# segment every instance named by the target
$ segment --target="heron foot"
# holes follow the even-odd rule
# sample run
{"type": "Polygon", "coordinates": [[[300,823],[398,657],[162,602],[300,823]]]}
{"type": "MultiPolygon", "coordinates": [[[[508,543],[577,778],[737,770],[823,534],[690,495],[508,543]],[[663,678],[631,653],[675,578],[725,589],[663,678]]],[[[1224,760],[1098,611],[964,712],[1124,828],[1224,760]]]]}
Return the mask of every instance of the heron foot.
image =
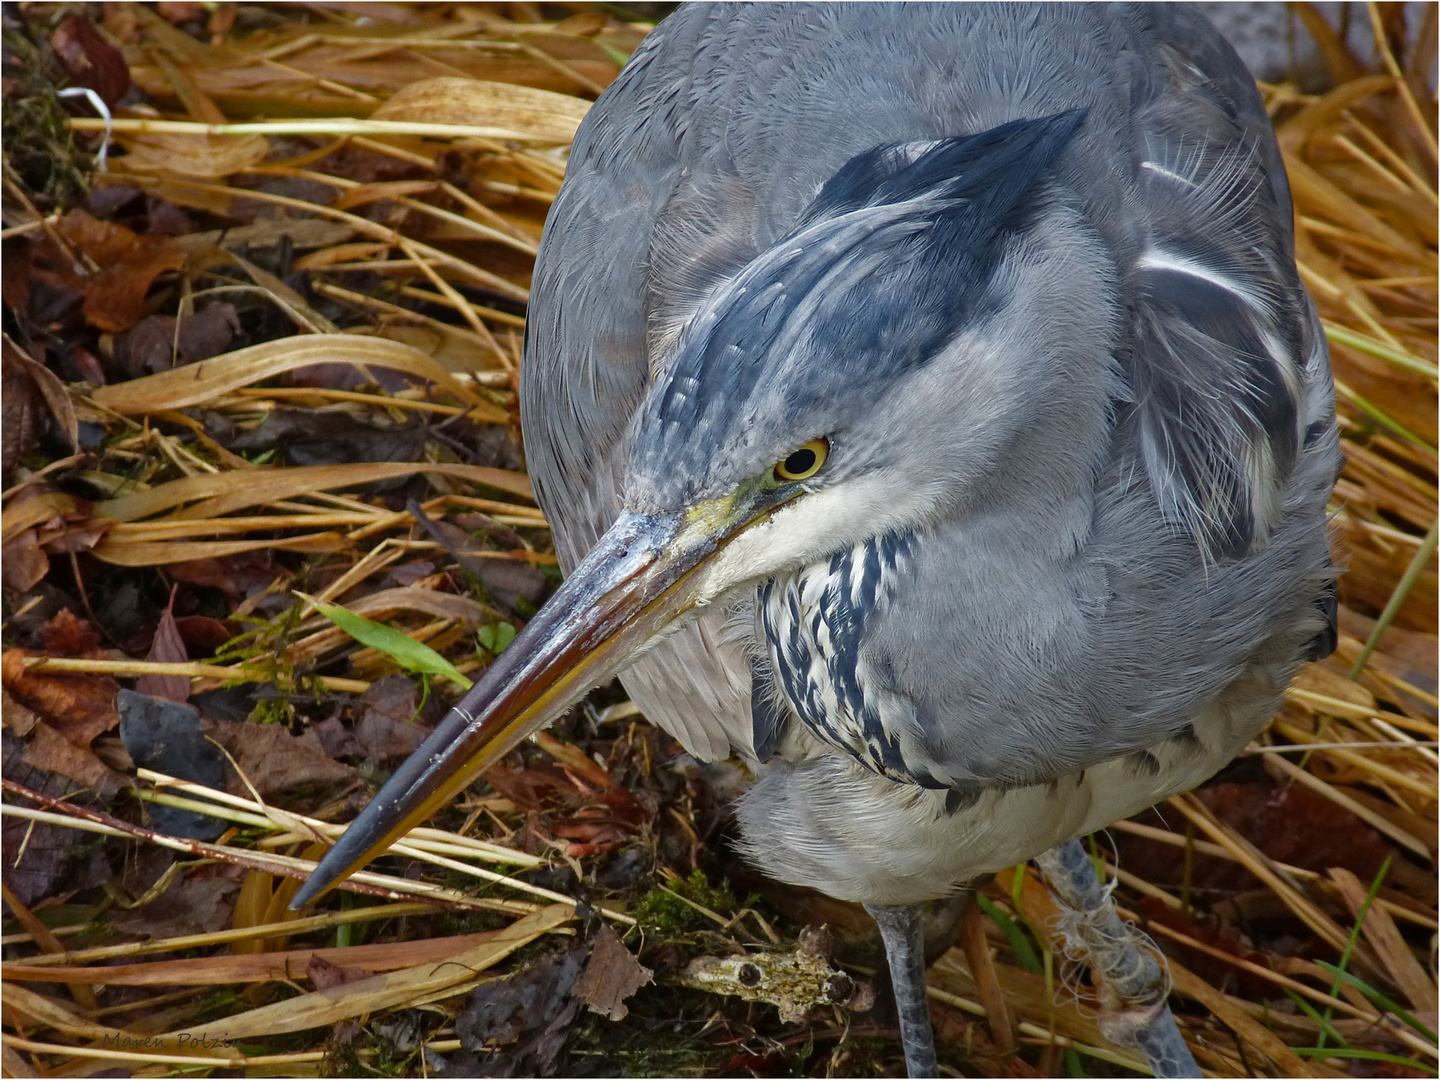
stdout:
{"type": "Polygon", "coordinates": [[[887,956],[895,996],[908,1075],[912,1078],[937,1076],[937,1062],[928,1009],[928,1001],[924,977],[925,963],[921,905],[866,905],[866,909],[878,925],[887,956]]]}
{"type": "Polygon", "coordinates": [[[1141,947],[1132,928],[1120,919],[1109,890],[1102,886],[1082,842],[1072,839],[1051,849],[1035,860],[1049,882],[1052,893],[1064,911],[1059,928],[1068,945],[1084,955],[1101,980],[1107,1001],[1101,1020],[1101,1031],[1117,1045],[1137,1046],[1143,1052],[1157,1079],[1202,1076],[1168,1007],[1169,976],[1154,952],[1141,947]]]}

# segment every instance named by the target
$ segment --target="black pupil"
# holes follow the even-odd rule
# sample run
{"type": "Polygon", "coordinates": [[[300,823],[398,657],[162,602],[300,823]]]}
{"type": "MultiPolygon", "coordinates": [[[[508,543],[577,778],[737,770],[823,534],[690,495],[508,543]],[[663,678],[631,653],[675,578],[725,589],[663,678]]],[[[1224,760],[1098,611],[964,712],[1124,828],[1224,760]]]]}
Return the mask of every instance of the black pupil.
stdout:
{"type": "Polygon", "coordinates": [[[816,454],[812,449],[802,448],[789,455],[784,463],[784,470],[791,475],[799,475],[807,472],[814,467],[816,460],[816,454]]]}

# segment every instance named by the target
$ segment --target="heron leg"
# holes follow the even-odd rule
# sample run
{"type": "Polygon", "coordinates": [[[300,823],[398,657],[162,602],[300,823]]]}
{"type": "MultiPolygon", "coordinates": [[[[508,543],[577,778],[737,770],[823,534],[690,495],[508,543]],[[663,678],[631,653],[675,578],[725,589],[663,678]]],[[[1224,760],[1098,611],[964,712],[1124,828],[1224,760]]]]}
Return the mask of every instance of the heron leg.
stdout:
{"type": "Polygon", "coordinates": [[[1066,841],[1034,860],[1050,882],[1052,893],[1065,910],[1060,929],[1069,944],[1084,951],[1093,970],[1101,977],[1108,1003],[1100,1019],[1101,1030],[1114,1043],[1139,1047],[1157,1078],[1201,1077],[1201,1073],[1167,1005],[1168,977],[1153,952],[1139,947],[1132,929],[1120,919],[1109,891],[1101,885],[1089,856],[1079,840],[1066,841]]]}
{"type": "Polygon", "coordinates": [[[878,925],[887,956],[896,1001],[908,1075],[912,1078],[937,1076],[937,1062],[928,1010],[927,995],[924,977],[924,939],[922,929],[922,907],[918,905],[867,905],[866,909],[878,925]]]}

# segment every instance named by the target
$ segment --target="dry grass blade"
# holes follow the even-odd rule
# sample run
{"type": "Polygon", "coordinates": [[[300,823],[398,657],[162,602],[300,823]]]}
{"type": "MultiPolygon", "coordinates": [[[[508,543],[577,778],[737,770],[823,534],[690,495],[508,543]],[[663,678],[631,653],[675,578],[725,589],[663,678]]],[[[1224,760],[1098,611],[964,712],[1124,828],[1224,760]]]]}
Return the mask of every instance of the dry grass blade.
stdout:
{"type": "Polygon", "coordinates": [[[14,970],[49,971],[51,966],[88,964],[98,961],[182,951],[235,943],[270,936],[281,930],[294,934],[363,922],[425,914],[435,910],[434,905],[411,902],[395,902],[357,909],[336,911],[288,920],[279,924],[268,924],[140,942],[75,950],[33,958],[23,963],[8,962],[0,967],[0,974],[14,970]]]}
{"type": "Polygon", "coordinates": [[[1172,960],[1168,966],[1171,979],[1176,991],[1199,1002],[1248,1044],[1265,1055],[1282,1074],[1289,1077],[1342,1076],[1346,1074],[1301,1059],[1284,1041],[1233,1003],[1230,999],[1207,982],[1172,960]]]}
{"type": "MultiPolygon", "coordinates": [[[[1212,842],[1192,839],[1185,836],[1132,821],[1120,821],[1111,826],[1114,831],[1136,835],[1175,847],[1189,850],[1194,854],[1203,854],[1239,863],[1239,858],[1230,850],[1212,842]]],[[[1375,903],[1397,917],[1404,918],[1433,930],[1440,927],[1434,918],[1380,897],[1375,903]]],[[[1322,875],[1315,871],[1278,862],[1277,869],[1291,877],[1323,885],[1322,875]]],[[[1351,800],[1345,808],[1353,812],[1367,811],[1365,807],[1351,800]]],[[[1298,780],[1303,776],[1310,776],[1302,770],[1296,769],[1287,777],[1298,780]]],[[[1372,815],[1379,821],[1386,820],[1376,815],[1372,815]]]]}
{"type": "Polygon", "coordinates": [[[961,935],[962,947],[976,994],[984,1007],[992,1040],[1000,1053],[1012,1053],[1015,1047],[1013,1026],[985,937],[983,916],[977,904],[971,903],[962,917],[961,935]]]}
{"type": "MultiPolygon", "coordinates": [[[[131,1037],[126,1032],[90,1021],[64,1008],[51,999],[20,986],[10,985],[5,990],[7,1007],[63,1034],[85,1039],[100,1040],[111,1046],[123,1046],[131,1037]]],[[[185,1047],[189,1040],[182,1044],[178,1034],[155,1036],[154,1049],[161,1051],[177,1051],[185,1047]]],[[[233,1059],[236,1055],[197,1045],[189,1048],[194,1051],[192,1057],[233,1059]]]]}
{"type": "MultiPolygon", "coordinates": [[[[114,986],[195,986],[305,979],[311,960],[317,958],[354,970],[376,972],[441,961],[493,940],[497,931],[478,934],[367,946],[324,949],[306,949],[151,962],[141,964],[92,967],[46,967],[10,963],[0,968],[0,974],[8,981],[31,982],[60,982],[114,986]]],[[[290,923],[284,929],[294,932],[290,923]]]]}
{"type": "MultiPolygon", "coordinates": [[[[1046,1021],[1041,1030],[1091,1045],[1102,1046],[1107,1044],[1093,1017],[1081,1010],[1073,999],[1055,1003],[1053,994],[1043,977],[1007,965],[996,968],[998,986],[1008,1007],[1023,1017],[1044,1017],[1046,1021]]],[[[927,981],[933,989],[973,999],[977,1013],[988,1016],[989,1012],[980,1002],[980,993],[968,962],[961,950],[952,949],[927,970],[927,981]]],[[[1137,1059],[1127,1058],[1137,1068],[1142,1068],[1137,1059]]]]}
{"type": "Polygon", "coordinates": [[[374,111],[371,118],[398,121],[424,121],[430,123],[462,123],[475,116],[487,116],[501,125],[523,131],[534,140],[568,144],[589,108],[588,104],[572,96],[512,84],[451,77],[438,77],[407,85],[374,111]]]}
{"type": "Polygon", "coordinates": [[[339,488],[354,487],[419,472],[431,472],[455,477],[529,498],[534,497],[528,479],[520,474],[485,467],[436,462],[316,466],[269,470],[245,476],[243,484],[228,474],[207,474],[187,477],[146,491],[96,504],[96,515],[120,521],[134,521],[186,503],[194,503],[174,513],[175,519],[199,519],[219,517],[239,509],[274,503],[297,496],[339,488]]]}
{"type": "MultiPolygon", "coordinates": [[[[52,955],[64,953],[65,949],[56,936],[18,899],[7,885],[0,883],[0,892],[6,904],[25,927],[35,942],[52,955]]],[[[70,981],[69,989],[72,997],[81,1008],[93,1011],[99,1007],[92,991],[81,982],[70,981]]]]}
{"type": "Polygon", "coordinates": [[[445,959],[365,979],[331,991],[319,991],[207,1024],[194,1026],[172,1034],[193,1039],[216,1038],[242,1040],[282,1034],[335,1024],[343,1020],[387,1009],[423,1003],[474,978],[516,950],[573,918],[574,910],[570,905],[553,905],[529,915],[482,943],[445,959]]]}
{"type": "Polygon", "coordinates": [[[199,363],[95,390],[91,398],[102,407],[127,415],[190,407],[205,402],[224,393],[305,366],[323,363],[355,364],[363,369],[367,364],[408,373],[436,384],[461,400],[471,404],[482,403],[473,390],[420,351],[392,341],[359,335],[317,334],[305,338],[289,339],[259,345],[199,363]]]}
{"type": "MultiPolygon", "coordinates": [[[[304,879],[314,871],[316,860],[176,838],[46,796],[7,779],[0,782],[8,792],[53,809],[37,810],[7,803],[0,806],[0,814],[103,835],[136,838],[175,851],[281,876],[304,879]]],[[[454,890],[369,871],[362,871],[353,875],[338,887],[345,890],[383,897],[389,900],[423,898],[441,905],[466,910],[492,910],[523,914],[534,912],[536,906],[518,901],[473,898],[454,890]]]]}
{"type": "MultiPolygon", "coordinates": [[[[198,144],[175,140],[162,145],[173,155],[215,157],[219,152],[225,155],[192,175],[224,175],[259,159],[250,144],[221,143],[223,150],[212,149],[212,140],[261,135],[295,135],[340,136],[351,135],[410,136],[424,138],[473,138],[503,142],[550,144],[565,140],[543,133],[537,134],[496,126],[379,119],[322,119],[203,124],[193,122],[122,118],[108,121],[74,117],[67,125],[76,132],[104,132],[108,126],[113,133],[155,136],[168,135],[197,140],[198,144]]],[[[173,156],[167,160],[153,155],[146,161],[147,171],[162,169],[179,171],[173,156]]]]}
{"type": "MultiPolygon", "coordinates": [[[[45,671],[108,674],[136,677],[148,675],[181,676],[196,679],[216,679],[226,682],[258,682],[275,683],[277,676],[273,669],[222,666],[195,662],[161,662],[43,657],[25,657],[25,667],[45,671]]],[[[329,689],[342,692],[362,692],[370,686],[367,682],[332,677],[321,680],[329,689]]]]}
{"type": "Polygon", "coordinates": [[[117,566],[134,567],[162,566],[204,559],[220,559],[252,552],[277,551],[324,554],[343,551],[347,546],[343,536],[333,531],[294,537],[245,541],[176,541],[172,542],[134,541],[103,539],[92,548],[92,553],[103,561],[117,566]]]}
{"type": "MultiPolygon", "coordinates": [[[[135,1064],[146,1068],[146,1072],[137,1075],[148,1075],[167,1066],[213,1069],[218,1067],[245,1068],[252,1069],[322,1061],[326,1055],[322,1052],[287,1055],[246,1055],[236,1052],[225,1054],[203,1053],[186,1039],[186,1048],[197,1052],[169,1054],[150,1050],[130,1051],[99,1047],[80,1047],[63,1044],[46,1043],[0,1034],[6,1050],[24,1050],[38,1054],[60,1055],[91,1062],[110,1061],[135,1064]]],[[[145,1046],[147,1040],[161,1038],[156,1036],[133,1036],[123,1032],[115,1032],[105,1037],[118,1044],[122,1040],[129,1044],[145,1046]]],[[[71,1065],[77,1075],[84,1075],[85,1065],[71,1065]]],[[[27,1070],[13,1075],[41,1075],[27,1070]]]]}
{"type": "MultiPolygon", "coordinates": [[[[139,778],[200,797],[144,796],[150,801],[223,818],[236,823],[282,833],[261,842],[261,846],[316,840],[331,843],[342,835],[346,827],[291,813],[251,799],[246,799],[142,769],[139,778]]],[[[530,868],[544,864],[535,856],[438,830],[419,828],[391,848],[392,852],[551,901],[570,904],[571,898],[534,884],[458,861],[451,856],[530,868]]],[[[618,921],[633,923],[633,918],[601,904],[596,907],[618,921]]],[[[593,777],[595,766],[590,762],[588,771],[593,777]]]]}

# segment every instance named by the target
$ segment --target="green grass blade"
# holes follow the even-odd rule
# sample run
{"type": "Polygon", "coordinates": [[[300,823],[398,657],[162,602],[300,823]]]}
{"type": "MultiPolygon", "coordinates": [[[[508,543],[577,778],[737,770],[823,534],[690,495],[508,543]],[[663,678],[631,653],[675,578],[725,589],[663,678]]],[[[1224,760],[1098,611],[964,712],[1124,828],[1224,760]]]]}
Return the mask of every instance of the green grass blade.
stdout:
{"type": "Polygon", "coordinates": [[[385,654],[407,671],[449,679],[463,689],[469,689],[473,683],[437,652],[400,631],[360,616],[339,605],[321,602],[309,597],[318,612],[359,642],[385,654]]]}
{"type": "Polygon", "coordinates": [[[1358,394],[1343,382],[1335,380],[1337,396],[1348,401],[1382,428],[1422,449],[1432,455],[1436,454],[1437,450],[1393,419],[1372,403],[1358,394]]]}
{"type": "MultiPolygon", "coordinates": [[[[1359,910],[1345,947],[1341,955],[1337,972],[1344,973],[1358,941],[1364,921],[1390,868],[1391,860],[1387,857],[1375,877],[1359,910]]],[[[1322,1030],[1316,1045],[1317,1050],[1324,1047],[1326,1030],[1333,1015],[1332,1009],[1327,1005],[1325,1012],[1326,1025],[1322,1030]]],[[[1330,995],[1333,999],[1339,995],[1340,982],[1338,978],[1332,985],[1330,995]]]]}
{"type": "Polygon", "coordinates": [[[995,923],[1002,933],[1020,965],[1026,971],[1037,974],[1043,973],[1043,964],[1024,931],[1019,925],[984,896],[977,893],[975,899],[983,913],[995,923]]]}
{"type": "Polygon", "coordinates": [[[1348,1042],[1333,1026],[1329,1015],[1323,1015],[1304,998],[1287,987],[1282,988],[1300,1010],[1316,1023],[1321,1031],[1319,1045],[1308,1049],[1315,1053],[1321,1053],[1325,1051],[1324,1041],[1327,1036],[1332,1037],[1339,1047],[1348,1047],[1348,1042]]]}
{"type": "Polygon", "coordinates": [[[1431,526],[1420,547],[1397,584],[1351,670],[1349,676],[1353,680],[1359,676],[1378,644],[1386,629],[1390,626],[1413,586],[1427,566],[1437,547],[1437,541],[1440,537],[1440,518],[1431,526]]]}
{"type": "Polygon", "coordinates": [[[1402,1056],[1378,1051],[1338,1048],[1319,1049],[1308,1047],[1292,1047],[1293,1052],[1304,1058],[1325,1058],[1330,1057],[1348,1059],[1380,1061],[1401,1065],[1425,1071],[1432,1075],[1440,1076],[1440,1071],[1425,1062],[1402,1056]]]}
{"type": "Polygon", "coordinates": [[[1332,342],[1342,344],[1430,379],[1440,378],[1440,373],[1435,366],[1374,339],[1329,322],[1323,322],[1326,337],[1332,342]]]}
{"type": "Polygon", "coordinates": [[[1317,960],[1316,964],[1334,976],[1338,982],[1342,980],[1355,988],[1380,1009],[1393,1015],[1428,1040],[1437,1041],[1437,1034],[1392,999],[1353,974],[1325,961],[1317,960]]]}

